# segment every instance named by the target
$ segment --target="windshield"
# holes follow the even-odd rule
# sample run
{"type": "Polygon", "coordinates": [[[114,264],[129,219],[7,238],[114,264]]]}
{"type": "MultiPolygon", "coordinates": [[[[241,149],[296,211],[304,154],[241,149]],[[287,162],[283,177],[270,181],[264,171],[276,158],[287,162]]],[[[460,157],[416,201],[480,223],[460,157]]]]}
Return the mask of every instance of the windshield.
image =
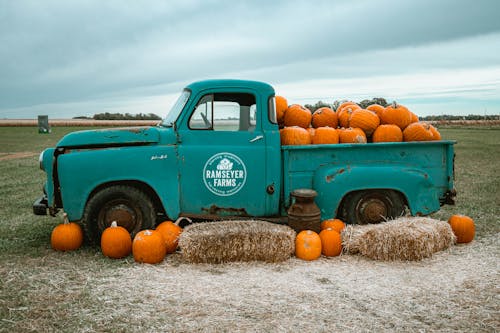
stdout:
{"type": "Polygon", "coordinates": [[[161,126],[170,127],[172,127],[174,122],[176,121],[184,106],[189,98],[190,94],[190,90],[184,89],[181,94],[169,112],[164,120],[162,121],[161,126]]]}

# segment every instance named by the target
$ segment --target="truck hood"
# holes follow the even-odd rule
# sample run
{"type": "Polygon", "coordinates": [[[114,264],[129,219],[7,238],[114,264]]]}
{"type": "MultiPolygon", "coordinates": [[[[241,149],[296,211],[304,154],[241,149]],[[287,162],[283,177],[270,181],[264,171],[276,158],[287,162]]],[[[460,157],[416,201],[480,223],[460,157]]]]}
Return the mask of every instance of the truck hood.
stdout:
{"type": "Polygon", "coordinates": [[[127,128],[105,129],[80,131],[74,132],[66,135],[57,143],[57,147],[95,147],[117,146],[138,145],[142,145],[154,143],[158,143],[160,140],[160,133],[158,128],[154,127],[129,127],[127,128]]]}

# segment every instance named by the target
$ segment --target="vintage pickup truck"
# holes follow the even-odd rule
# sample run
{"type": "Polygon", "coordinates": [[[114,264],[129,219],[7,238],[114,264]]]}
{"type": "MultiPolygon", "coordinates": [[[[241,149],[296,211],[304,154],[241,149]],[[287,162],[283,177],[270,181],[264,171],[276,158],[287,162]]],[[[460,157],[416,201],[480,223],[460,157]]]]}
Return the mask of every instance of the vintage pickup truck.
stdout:
{"type": "Polygon", "coordinates": [[[81,223],[89,240],[98,240],[102,231],[114,221],[125,227],[133,234],[142,229],[154,227],[161,220],[185,217],[204,219],[218,219],[240,217],[257,217],[265,220],[286,222],[287,209],[291,204],[290,193],[298,188],[313,189],[319,194],[315,200],[320,209],[322,219],[338,217],[350,223],[371,223],[408,212],[412,215],[426,215],[438,210],[442,204],[453,204],[453,164],[454,156],[453,141],[282,146],[275,111],[275,92],[272,86],[261,82],[238,80],[207,80],[190,84],[184,90],[164,120],[156,126],[82,131],[70,133],[61,139],[54,148],[49,148],[40,153],[40,166],[47,176],[43,196],[34,202],[33,209],[36,215],[55,214],[63,208],[70,220],[81,223]]]}

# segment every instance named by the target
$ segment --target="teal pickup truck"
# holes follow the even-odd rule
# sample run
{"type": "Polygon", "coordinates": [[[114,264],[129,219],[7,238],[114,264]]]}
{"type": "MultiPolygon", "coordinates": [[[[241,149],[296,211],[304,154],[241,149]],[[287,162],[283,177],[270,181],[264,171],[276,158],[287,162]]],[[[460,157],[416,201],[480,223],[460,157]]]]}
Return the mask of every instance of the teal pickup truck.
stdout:
{"type": "Polygon", "coordinates": [[[114,220],[134,234],[142,229],[154,227],[159,221],[181,217],[200,219],[219,219],[239,217],[257,217],[268,221],[286,222],[287,210],[291,203],[290,194],[295,189],[312,189],[317,192],[316,203],[320,209],[322,219],[338,217],[350,223],[371,223],[408,212],[412,215],[426,215],[436,211],[444,204],[452,204],[455,193],[453,186],[453,141],[285,146],[280,146],[280,135],[275,112],[275,90],[267,83],[239,80],[207,80],[190,84],[184,90],[164,120],[156,126],[83,131],[70,133],[61,139],[54,148],[49,148],[40,153],[40,166],[47,176],[43,196],[34,202],[33,210],[36,215],[55,214],[62,208],[68,215],[69,220],[81,223],[89,240],[96,241],[104,229],[114,220]]]}

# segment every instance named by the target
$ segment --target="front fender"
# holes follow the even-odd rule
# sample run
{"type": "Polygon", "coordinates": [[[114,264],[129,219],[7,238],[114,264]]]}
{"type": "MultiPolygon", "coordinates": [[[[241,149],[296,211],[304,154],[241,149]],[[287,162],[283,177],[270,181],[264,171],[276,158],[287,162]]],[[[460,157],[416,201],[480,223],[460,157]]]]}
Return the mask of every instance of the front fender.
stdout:
{"type": "Polygon", "coordinates": [[[410,211],[412,215],[427,215],[440,209],[438,192],[431,177],[427,173],[420,169],[412,167],[407,167],[399,165],[369,166],[329,165],[319,168],[315,173],[313,181],[314,189],[319,193],[316,202],[320,208],[323,219],[331,218],[335,217],[341,201],[349,193],[353,191],[376,189],[386,189],[398,191],[403,194],[407,201],[410,211]]]}

